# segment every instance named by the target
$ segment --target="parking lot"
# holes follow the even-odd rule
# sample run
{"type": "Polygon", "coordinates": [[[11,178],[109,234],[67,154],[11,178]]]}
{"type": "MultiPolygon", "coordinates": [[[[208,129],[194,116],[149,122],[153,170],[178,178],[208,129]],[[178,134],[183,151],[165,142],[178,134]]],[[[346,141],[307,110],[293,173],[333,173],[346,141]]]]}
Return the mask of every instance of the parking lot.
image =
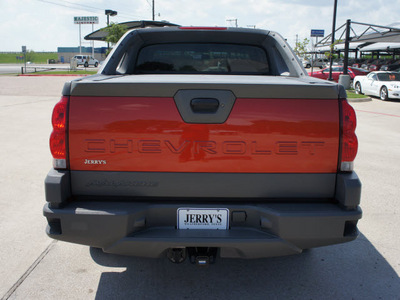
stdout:
{"type": "Polygon", "coordinates": [[[46,221],[42,214],[42,208],[45,202],[44,191],[44,179],[51,166],[51,157],[48,147],[48,138],[51,131],[50,117],[53,106],[59,99],[64,81],[74,77],[18,77],[0,76],[0,154],[2,165],[0,169],[0,206],[2,214],[0,221],[0,238],[2,242],[0,249],[0,298],[5,299],[183,299],[217,299],[221,298],[244,299],[400,299],[400,211],[399,198],[400,158],[400,101],[381,101],[377,99],[352,102],[358,118],[359,153],[355,162],[355,168],[363,184],[361,205],[364,213],[363,218],[359,223],[360,236],[355,242],[310,250],[300,255],[267,259],[249,260],[220,259],[208,268],[199,268],[187,262],[180,265],[171,264],[167,259],[145,259],[103,254],[101,251],[84,246],[52,241],[45,234],[46,221]]]}

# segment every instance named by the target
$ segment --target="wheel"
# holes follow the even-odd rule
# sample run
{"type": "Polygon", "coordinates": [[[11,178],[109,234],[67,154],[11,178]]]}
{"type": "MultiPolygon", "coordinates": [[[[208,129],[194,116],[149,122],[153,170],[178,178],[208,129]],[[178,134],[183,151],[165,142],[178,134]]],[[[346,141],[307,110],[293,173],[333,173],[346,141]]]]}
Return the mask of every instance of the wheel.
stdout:
{"type": "Polygon", "coordinates": [[[386,86],[384,86],[381,88],[380,95],[380,99],[384,101],[388,100],[388,91],[386,86]]]}
{"type": "Polygon", "coordinates": [[[94,65],[94,67],[97,67],[98,65],[97,61],[94,65]]]}
{"type": "Polygon", "coordinates": [[[306,68],[311,68],[311,66],[312,65],[308,64],[307,63],[306,68]]]}
{"type": "Polygon", "coordinates": [[[86,63],[85,61],[84,66],[84,67],[88,67],[89,66],[87,61],[86,63]]]}
{"type": "Polygon", "coordinates": [[[358,82],[355,84],[355,93],[358,94],[362,94],[361,84],[358,82]]]}

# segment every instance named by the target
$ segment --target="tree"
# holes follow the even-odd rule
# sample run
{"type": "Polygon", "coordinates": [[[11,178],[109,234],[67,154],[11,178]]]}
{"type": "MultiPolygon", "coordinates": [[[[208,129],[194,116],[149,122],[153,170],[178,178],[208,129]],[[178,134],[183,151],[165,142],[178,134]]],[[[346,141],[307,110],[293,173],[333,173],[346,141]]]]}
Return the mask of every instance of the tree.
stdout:
{"type": "Polygon", "coordinates": [[[329,60],[331,56],[331,52],[332,54],[332,58],[335,59],[339,57],[337,56],[339,55],[335,54],[335,46],[338,44],[343,42],[343,40],[337,40],[331,45],[330,46],[331,51],[327,52],[325,52],[325,55],[329,60]]]}
{"type": "Polygon", "coordinates": [[[298,57],[306,59],[310,59],[309,58],[307,54],[308,50],[307,47],[310,41],[310,40],[306,38],[302,41],[295,42],[297,43],[296,44],[294,50],[295,53],[298,57]]]}
{"type": "Polygon", "coordinates": [[[36,56],[34,51],[32,50],[28,50],[25,55],[26,56],[26,60],[27,62],[31,61],[29,62],[34,62],[35,58],[35,56],[36,56]]]}
{"type": "Polygon", "coordinates": [[[108,34],[105,40],[113,45],[115,45],[119,40],[127,31],[128,29],[126,25],[119,24],[115,23],[112,22],[109,26],[103,29],[103,30],[107,32],[108,34]]]}

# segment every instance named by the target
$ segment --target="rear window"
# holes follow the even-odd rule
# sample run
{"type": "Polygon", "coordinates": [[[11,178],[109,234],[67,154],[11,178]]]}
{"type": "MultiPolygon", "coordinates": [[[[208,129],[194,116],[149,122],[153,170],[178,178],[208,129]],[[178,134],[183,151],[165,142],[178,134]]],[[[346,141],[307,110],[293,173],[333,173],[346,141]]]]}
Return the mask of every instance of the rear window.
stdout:
{"type": "Polygon", "coordinates": [[[247,45],[225,44],[197,44],[164,44],[145,46],[139,53],[135,68],[135,73],[140,74],[240,74],[268,75],[270,72],[267,55],[264,49],[255,46],[247,45]]]}

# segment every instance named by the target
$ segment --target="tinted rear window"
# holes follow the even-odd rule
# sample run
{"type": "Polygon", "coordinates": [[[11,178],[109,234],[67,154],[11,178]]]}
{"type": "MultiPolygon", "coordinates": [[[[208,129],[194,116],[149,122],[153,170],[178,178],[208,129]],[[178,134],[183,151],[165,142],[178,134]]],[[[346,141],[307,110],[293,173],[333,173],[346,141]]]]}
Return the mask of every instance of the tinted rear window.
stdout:
{"type": "Polygon", "coordinates": [[[135,73],[144,74],[228,74],[245,74],[264,75],[270,73],[267,55],[263,49],[255,46],[247,45],[225,44],[160,44],[147,46],[141,49],[139,53],[135,68],[135,73]]]}

